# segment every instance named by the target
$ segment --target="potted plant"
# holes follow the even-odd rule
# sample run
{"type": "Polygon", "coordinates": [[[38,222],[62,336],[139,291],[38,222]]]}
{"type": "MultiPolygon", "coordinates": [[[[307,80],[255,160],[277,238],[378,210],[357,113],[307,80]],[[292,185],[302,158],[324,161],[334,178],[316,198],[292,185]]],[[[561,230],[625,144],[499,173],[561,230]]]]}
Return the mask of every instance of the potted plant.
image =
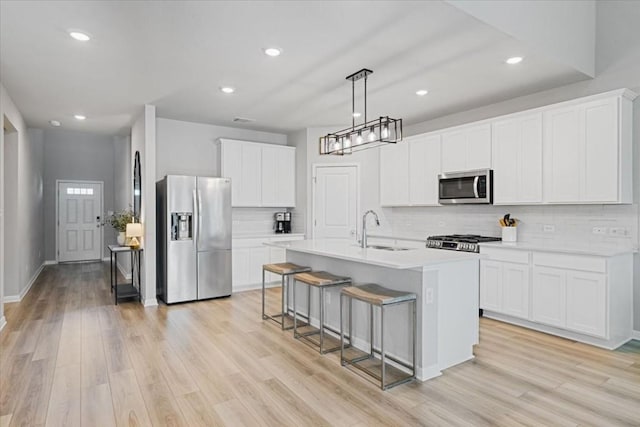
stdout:
{"type": "Polygon", "coordinates": [[[106,223],[110,224],[118,233],[117,240],[118,244],[122,246],[125,242],[125,238],[126,224],[134,222],[135,217],[131,209],[126,209],[121,211],[115,212],[111,215],[107,216],[106,223]]]}

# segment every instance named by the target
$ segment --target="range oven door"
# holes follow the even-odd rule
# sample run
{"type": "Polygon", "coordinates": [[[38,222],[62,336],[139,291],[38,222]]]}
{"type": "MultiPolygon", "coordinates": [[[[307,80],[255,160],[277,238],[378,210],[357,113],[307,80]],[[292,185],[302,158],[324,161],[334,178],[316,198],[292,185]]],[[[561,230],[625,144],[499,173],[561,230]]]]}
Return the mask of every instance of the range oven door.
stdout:
{"type": "Polygon", "coordinates": [[[492,192],[493,186],[493,171],[488,169],[463,172],[445,173],[439,175],[439,204],[493,204],[492,192]]]}

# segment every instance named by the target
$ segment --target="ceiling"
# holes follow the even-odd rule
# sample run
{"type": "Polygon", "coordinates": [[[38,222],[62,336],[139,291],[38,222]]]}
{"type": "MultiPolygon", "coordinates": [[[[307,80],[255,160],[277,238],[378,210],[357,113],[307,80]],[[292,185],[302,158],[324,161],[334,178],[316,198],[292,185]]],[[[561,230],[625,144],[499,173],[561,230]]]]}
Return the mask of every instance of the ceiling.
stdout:
{"type": "Polygon", "coordinates": [[[442,1],[282,1],[180,1],[93,1],[4,1],[0,2],[0,74],[2,82],[31,127],[47,127],[50,119],[60,120],[64,128],[114,134],[126,132],[143,104],[155,104],[159,117],[285,133],[307,127],[348,124],[351,119],[351,87],[344,77],[364,67],[374,70],[368,81],[368,118],[385,115],[404,119],[405,125],[582,80],[588,77],[567,65],[554,60],[442,1]],[[81,30],[93,36],[90,42],[78,42],[67,35],[70,29],[81,30]],[[261,49],[271,46],[281,47],[283,54],[276,58],[267,57],[261,49]],[[503,60],[514,55],[526,57],[522,63],[509,67],[503,60]],[[237,124],[231,120],[238,116],[257,120],[251,124],[237,124]],[[230,95],[219,92],[220,85],[235,86],[236,92],[230,95]],[[78,123],[72,115],[85,114],[89,119],[78,123]],[[429,94],[420,98],[414,94],[419,89],[428,89],[429,94]]]}

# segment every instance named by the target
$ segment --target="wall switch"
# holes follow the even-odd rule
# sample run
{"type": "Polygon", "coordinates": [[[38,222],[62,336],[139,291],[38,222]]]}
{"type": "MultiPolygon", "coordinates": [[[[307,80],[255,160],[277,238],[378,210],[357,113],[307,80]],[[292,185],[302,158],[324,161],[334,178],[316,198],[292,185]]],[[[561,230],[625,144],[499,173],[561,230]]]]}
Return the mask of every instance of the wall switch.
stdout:
{"type": "Polygon", "coordinates": [[[433,302],[433,288],[427,288],[425,292],[425,303],[428,304],[432,304],[433,302]]]}
{"type": "Polygon", "coordinates": [[[619,237],[626,236],[627,234],[627,229],[624,227],[611,227],[609,230],[609,234],[613,236],[617,236],[619,237]]]}
{"type": "Polygon", "coordinates": [[[607,227],[593,227],[592,230],[592,234],[597,235],[606,235],[608,230],[607,231],[607,227]]]}
{"type": "Polygon", "coordinates": [[[547,233],[551,233],[555,232],[555,225],[551,224],[544,224],[543,227],[543,232],[547,233]]]}

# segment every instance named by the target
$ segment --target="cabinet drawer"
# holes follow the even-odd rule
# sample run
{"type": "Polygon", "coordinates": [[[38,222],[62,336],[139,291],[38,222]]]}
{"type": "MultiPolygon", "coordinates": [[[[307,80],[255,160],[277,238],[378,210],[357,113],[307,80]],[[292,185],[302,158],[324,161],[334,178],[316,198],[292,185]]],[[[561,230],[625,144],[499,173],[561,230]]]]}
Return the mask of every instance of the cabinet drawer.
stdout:
{"type": "Polygon", "coordinates": [[[545,266],[566,269],[606,273],[606,259],[600,257],[577,255],[550,253],[533,252],[533,264],[537,266],[545,266]]]}
{"type": "Polygon", "coordinates": [[[509,262],[523,264],[529,264],[529,252],[521,250],[515,250],[496,248],[481,247],[480,252],[484,257],[484,259],[509,262]]]}

